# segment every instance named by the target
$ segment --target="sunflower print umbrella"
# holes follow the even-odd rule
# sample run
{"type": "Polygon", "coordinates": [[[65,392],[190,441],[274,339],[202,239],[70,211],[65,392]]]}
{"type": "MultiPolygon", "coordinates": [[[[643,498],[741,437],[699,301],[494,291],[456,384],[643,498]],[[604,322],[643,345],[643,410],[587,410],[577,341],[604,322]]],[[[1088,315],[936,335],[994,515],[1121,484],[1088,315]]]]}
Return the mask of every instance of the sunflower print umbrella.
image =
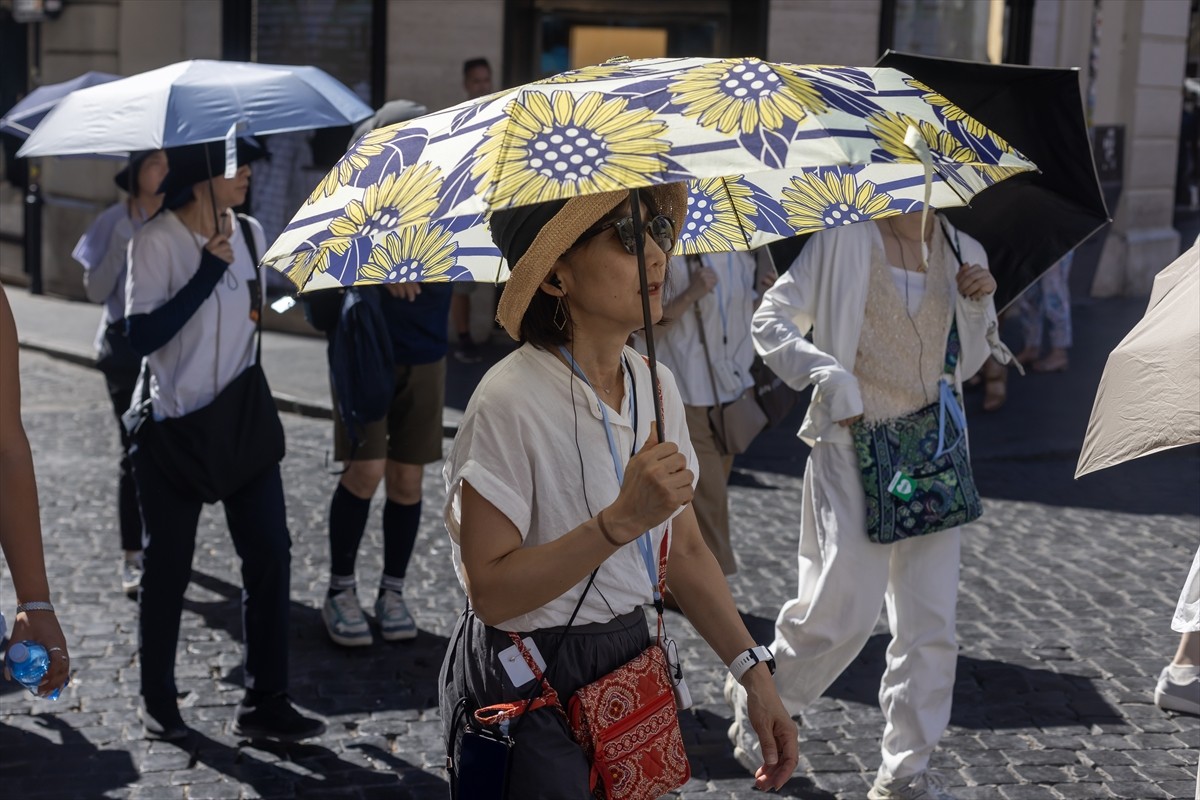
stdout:
{"type": "Polygon", "coordinates": [[[363,137],[320,183],[263,259],[304,290],[383,282],[505,279],[506,267],[490,236],[486,217],[493,210],[587,194],[682,181],[689,182],[688,216],[678,242],[681,253],[718,252],[756,247],[781,238],[922,209],[928,187],[931,207],[959,206],[997,181],[1036,167],[994,134],[936,93],[896,69],[804,66],[743,59],[687,59],[619,60],[565,73],[372,132],[363,137]],[[932,185],[927,187],[924,164],[904,140],[914,130],[932,156],[932,185]]]}

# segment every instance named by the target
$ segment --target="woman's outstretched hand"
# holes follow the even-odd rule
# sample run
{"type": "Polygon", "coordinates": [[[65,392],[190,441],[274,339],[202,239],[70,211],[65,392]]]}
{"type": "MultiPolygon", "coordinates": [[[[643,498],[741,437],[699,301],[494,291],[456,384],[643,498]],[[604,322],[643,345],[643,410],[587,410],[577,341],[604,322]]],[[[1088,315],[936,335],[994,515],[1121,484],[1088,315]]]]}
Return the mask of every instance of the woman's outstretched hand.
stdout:
{"type": "Polygon", "coordinates": [[[763,791],[779,789],[791,778],[798,764],[798,737],[796,724],[788,714],[779,697],[769,673],[762,669],[765,674],[746,681],[747,707],[751,725],[758,736],[764,763],[755,773],[755,787],[763,791]]]}
{"type": "Polygon", "coordinates": [[[679,508],[692,500],[694,476],[678,446],[672,443],[660,443],[657,423],[652,423],[651,432],[639,452],[632,457],[626,466],[624,482],[617,498],[606,510],[604,519],[613,536],[623,543],[632,541],[646,531],[664,522],[679,508]]]}

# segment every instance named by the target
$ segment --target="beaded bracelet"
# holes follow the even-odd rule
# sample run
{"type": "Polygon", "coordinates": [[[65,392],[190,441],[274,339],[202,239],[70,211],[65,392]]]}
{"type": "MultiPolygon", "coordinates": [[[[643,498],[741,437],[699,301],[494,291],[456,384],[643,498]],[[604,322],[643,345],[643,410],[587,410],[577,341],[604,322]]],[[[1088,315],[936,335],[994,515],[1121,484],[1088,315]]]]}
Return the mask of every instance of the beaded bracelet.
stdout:
{"type": "Polygon", "coordinates": [[[55,611],[53,606],[50,602],[38,601],[29,602],[18,604],[16,608],[17,613],[22,613],[34,611],[44,611],[54,613],[55,611]]]}

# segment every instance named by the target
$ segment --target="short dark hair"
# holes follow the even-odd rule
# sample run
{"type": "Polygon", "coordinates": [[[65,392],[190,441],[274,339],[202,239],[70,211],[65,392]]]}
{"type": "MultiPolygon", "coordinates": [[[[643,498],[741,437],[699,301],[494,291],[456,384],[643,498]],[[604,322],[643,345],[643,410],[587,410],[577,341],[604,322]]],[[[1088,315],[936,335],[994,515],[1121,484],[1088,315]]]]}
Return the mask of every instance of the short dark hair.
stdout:
{"type": "MultiPolygon", "coordinates": [[[[546,351],[571,344],[573,329],[569,301],[563,297],[560,309],[559,298],[542,291],[539,286],[535,291],[521,320],[519,336],[520,343],[529,343],[546,351]]],[[[587,234],[597,227],[627,215],[625,202],[619,204],[589,227],[578,239],[590,239],[587,234]]],[[[660,212],[650,194],[643,191],[639,193],[643,207],[643,214],[647,220],[660,212]]],[[[578,240],[561,255],[571,252],[579,244],[578,240]]]]}
{"type": "Polygon", "coordinates": [[[464,79],[472,70],[481,67],[487,69],[490,74],[491,70],[489,61],[485,58],[481,57],[476,57],[464,61],[462,70],[464,79]]]}

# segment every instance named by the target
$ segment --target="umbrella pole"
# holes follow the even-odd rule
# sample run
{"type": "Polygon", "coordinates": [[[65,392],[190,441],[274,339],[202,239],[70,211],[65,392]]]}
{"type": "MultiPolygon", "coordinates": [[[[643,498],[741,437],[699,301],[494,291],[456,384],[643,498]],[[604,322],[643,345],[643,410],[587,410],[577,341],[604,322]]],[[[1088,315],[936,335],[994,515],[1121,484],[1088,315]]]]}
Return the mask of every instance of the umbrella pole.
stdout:
{"type": "Polygon", "coordinates": [[[205,154],[206,166],[209,176],[208,181],[211,206],[214,218],[214,236],[221,234],[221,227],[217,207],[215,200],[215,193],[212,178],[211,159],[207,143],[203,145],[205,154]]]}
{"type": "Polygon", "coordinates": [[[635,245],[641,293],[645,338],[651,382],[652,395],[659,438],[662,442],[665,435],[660,387],[657,373],[657,365],[653,332],[653,322],[651,314],[645,256],[644,237],[645,233],[641,210],[640,196],[637,189],[630,189],[630,206],[635,235],[635,245]]]}

